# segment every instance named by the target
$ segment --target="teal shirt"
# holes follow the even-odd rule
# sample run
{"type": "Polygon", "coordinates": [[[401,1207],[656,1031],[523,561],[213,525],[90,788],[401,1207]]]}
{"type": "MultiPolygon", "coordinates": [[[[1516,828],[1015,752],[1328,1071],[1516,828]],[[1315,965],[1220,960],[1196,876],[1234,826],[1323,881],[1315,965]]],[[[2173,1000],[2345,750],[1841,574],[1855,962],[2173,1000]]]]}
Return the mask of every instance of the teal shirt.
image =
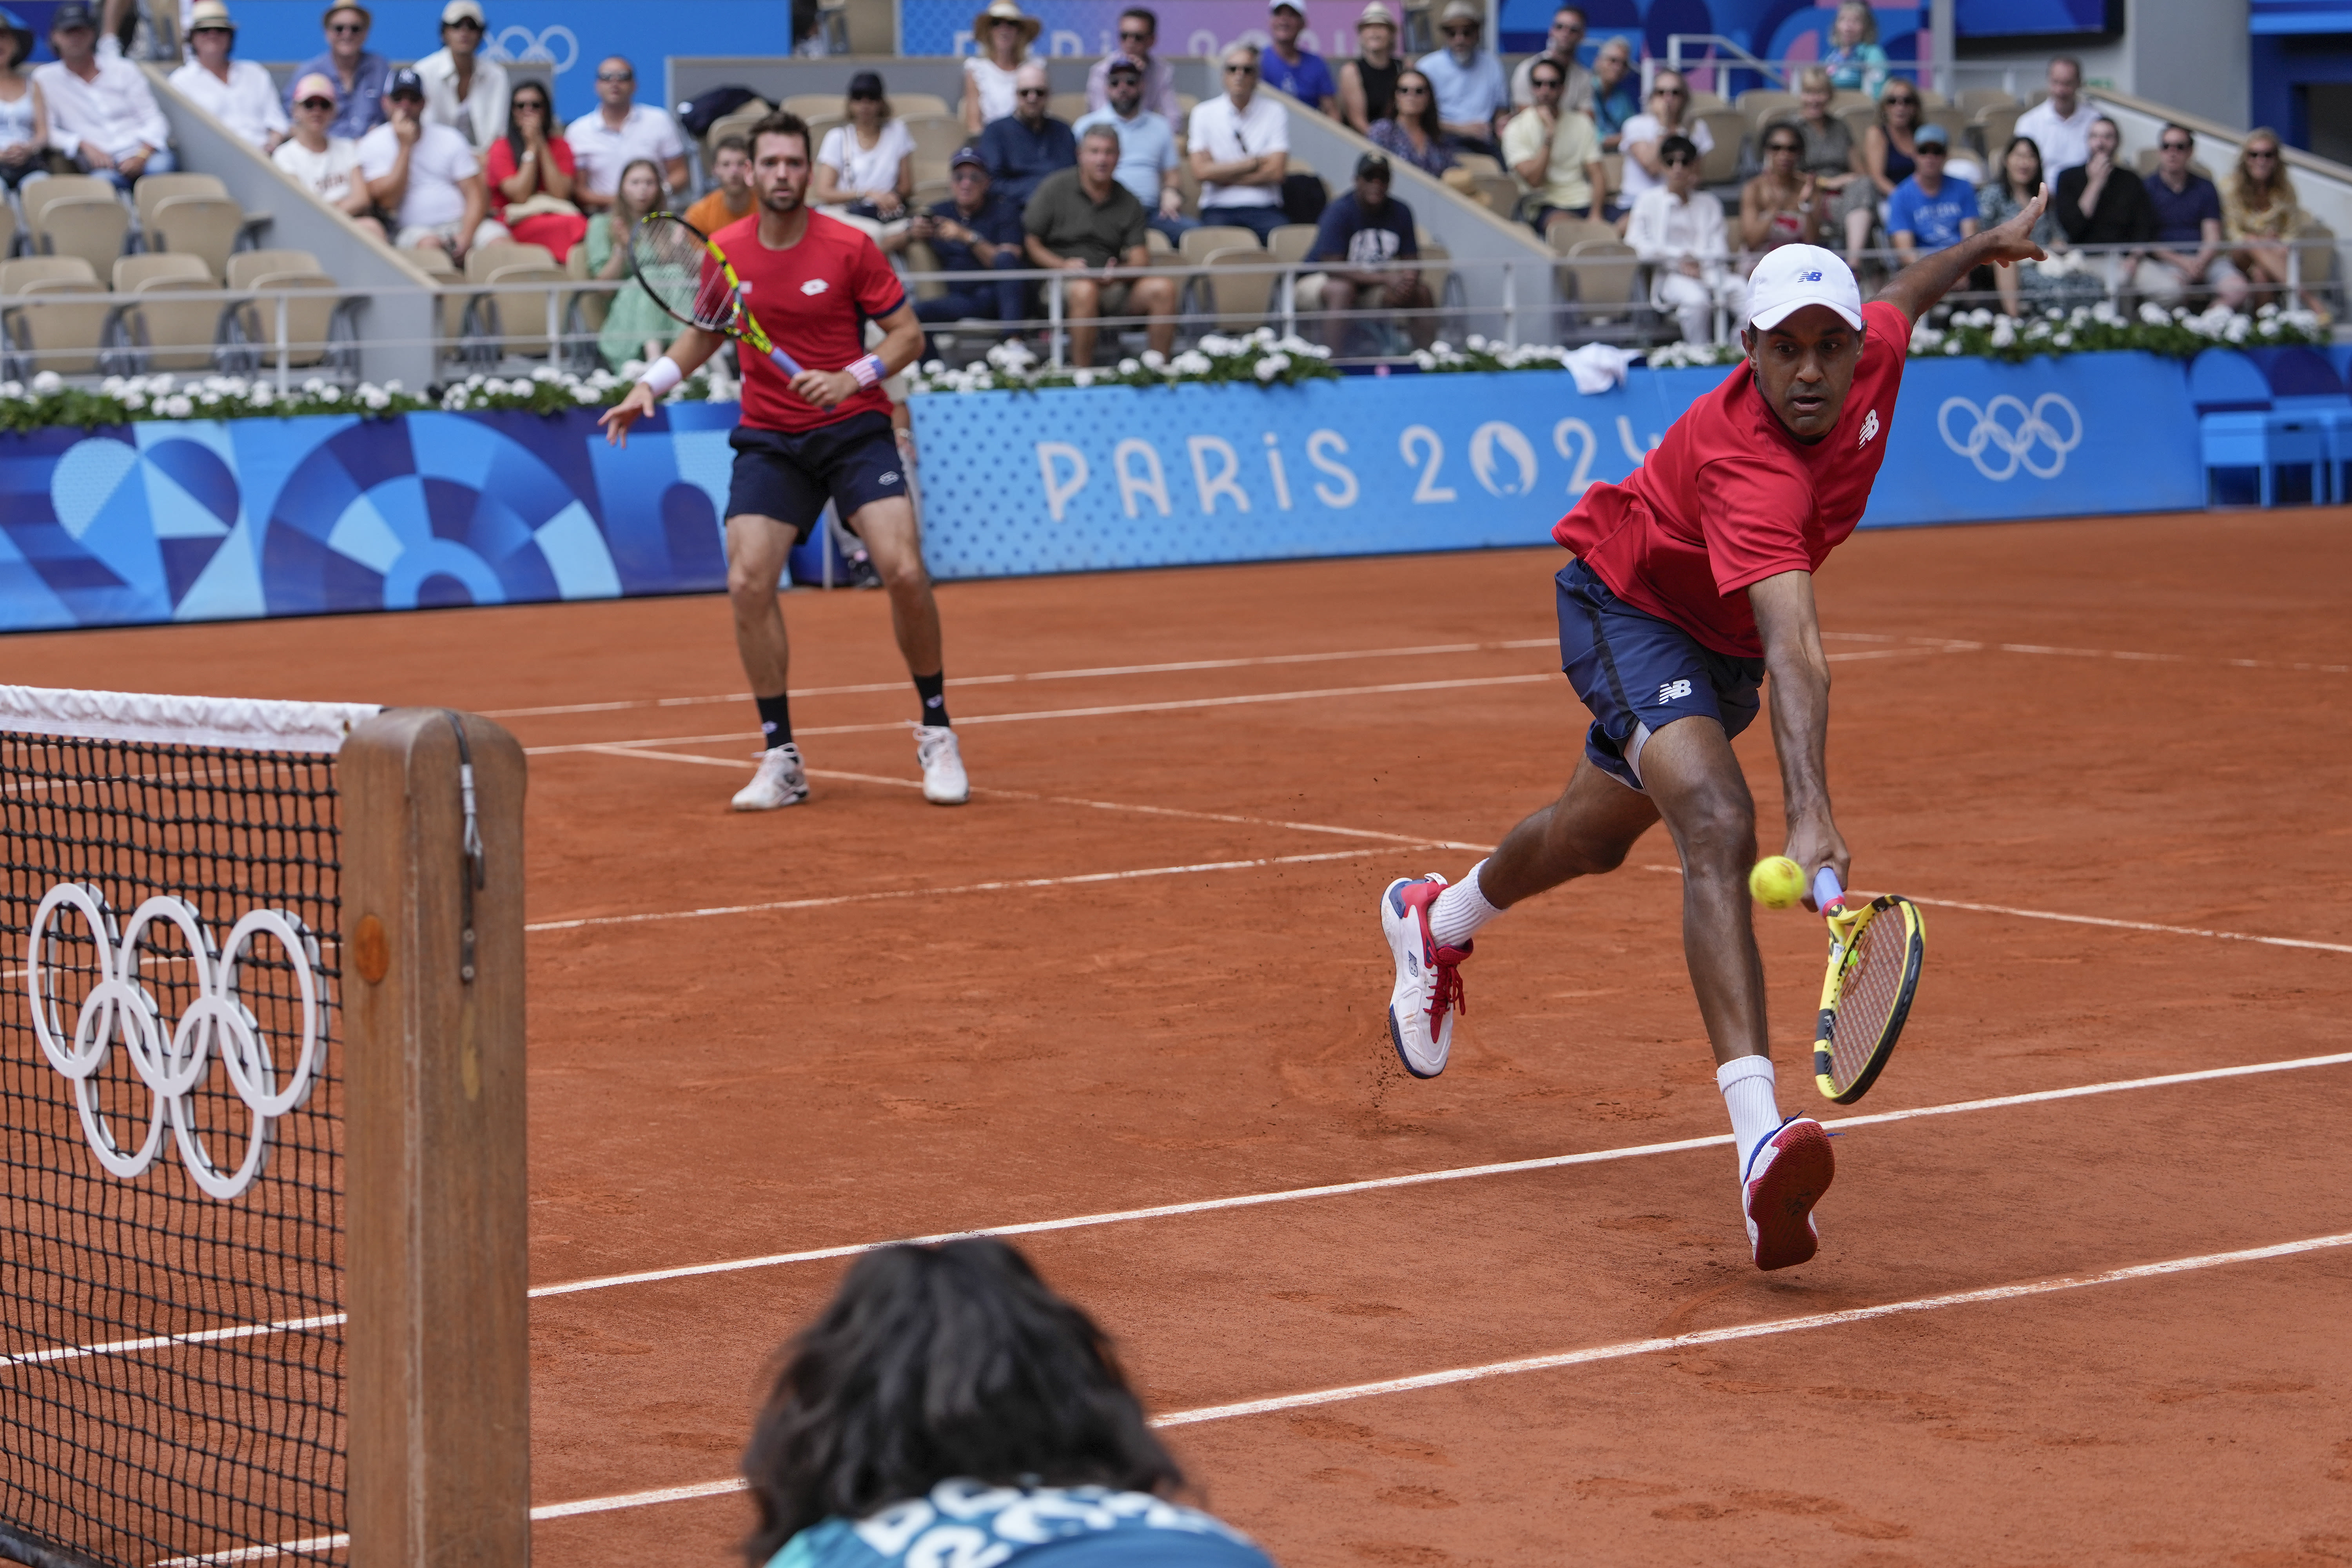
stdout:
{"type": "Polygon", "coordinates": [[[927,1497],[894,1504],[860,1521],[832,1518],[793,1536],[768,1563],[768,1568],[910,1568],[946,1563],[985,1568],[1036,1557],[1039,1568],[1090,1568],[1123,1564],[1151,1568],[1274,1568],[1269,1558],[1245,1537],[1204,1513],[1145,1494],[1098,1488],[996,1488],[969,1479],[940,1481],[927,1497]]]}

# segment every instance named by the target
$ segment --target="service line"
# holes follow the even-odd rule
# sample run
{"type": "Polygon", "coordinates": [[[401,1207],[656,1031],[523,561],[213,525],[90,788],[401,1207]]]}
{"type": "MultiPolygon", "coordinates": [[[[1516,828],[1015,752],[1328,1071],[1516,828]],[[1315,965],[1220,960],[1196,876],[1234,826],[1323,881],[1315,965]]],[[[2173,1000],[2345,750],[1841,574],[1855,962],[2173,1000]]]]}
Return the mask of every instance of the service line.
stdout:
{"type": "MultiPolygon", "coordinates": [[[[1167,1413],[1152,1418],[1152,1426],[1162,1428],[1221,1421],[1677,1351],[1844,1326],[1965,1307],[1995,1304],[2092,1288],[2299,1256],[2352,1245],[2352,1232],[2030,1281],[1948,1292],[1869,1306],[1630,1341],[1244,1402],[1167,1413]]],[[[530,1511],[534,1521],[583,1516],[735,1493],[746,1489],[739,1478],[536,1507],[530,1511]]]]}

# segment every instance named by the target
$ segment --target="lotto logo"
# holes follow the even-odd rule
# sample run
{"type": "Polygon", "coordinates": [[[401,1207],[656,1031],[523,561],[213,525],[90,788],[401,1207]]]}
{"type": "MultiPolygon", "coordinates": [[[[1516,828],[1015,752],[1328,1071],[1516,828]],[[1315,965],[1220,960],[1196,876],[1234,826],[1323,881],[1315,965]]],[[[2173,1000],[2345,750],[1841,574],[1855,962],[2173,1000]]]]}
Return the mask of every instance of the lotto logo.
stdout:
{"type": "Polygon", "coordinates": [[[1817,270],[1802,275],[1801,281],[1811,283],[1816,283],[1822,281],[1823,278],[1823,272],[1817,270]]]}
{"type": "Polygon", "coordinates": [[[900,476],[895,471],[886,471],[877,479],[878,485],[888,486],[898,483],[900,476]]]}
{"type": "Polygon", "coordinates": [[[1688,679],[1664,683],[1660,687],[1656,700],[1661,705],[1691,696],[1693,691],[1693,684],[1688,679]]]}
{"type": "Polygon", "coordinates": [[[813,297],[826,291],[828,285],[824,279],[811,279],[801,285],[801,290],[804,295],[813,297]]]}

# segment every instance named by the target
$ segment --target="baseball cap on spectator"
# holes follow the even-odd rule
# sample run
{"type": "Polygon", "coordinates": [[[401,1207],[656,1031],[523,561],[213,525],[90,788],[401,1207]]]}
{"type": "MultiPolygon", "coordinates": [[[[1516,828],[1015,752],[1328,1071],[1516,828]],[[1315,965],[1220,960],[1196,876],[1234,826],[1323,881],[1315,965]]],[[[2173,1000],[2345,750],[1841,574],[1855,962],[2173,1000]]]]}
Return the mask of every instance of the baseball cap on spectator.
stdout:
{"type": "Polygon", "coordinates": [[[1857,331],[1863,326],[1862,303],[1854,276],[1845,261],[1832,251],[1811,245],[1790,244],[1776,247],[1759,261],[1749,279],[1748,321],[1755,328],[1767,331],[1808,305],[1825,305],[1857,331]]]}
{"type": "Polygon", "coordinates": [[[1141,60],[1130,55],[1121,54],[1111,58],[1107,68],[1107,76],[1126,73],[1140,78],[1145,74],[1145,68],[1141,60]]]}
{"type": "Polygon", "coordinates": [[[1945,127],[1933,121],[1927,121],[1920,124],[1914,132],[1915,146],[1933,145],[1940,149],[1948,150],[1948,134],[1945,127]]]}
{"type": "Polygon", "coordinates": [[[49,30],[53,34],[78,28],[88,28],[95,30],[96,21],[90,7],[79,0],[65,0],[52,15],[49,30]]]}
{"type": "Polygon", "coordinates": [[[0,6],[0,32],[15,38],[16,47],[14,58],[16,65],[21,68],[27,65],[35,46],[34,34],[16,13],[0,6]]]}
{"type": "Polygon", "coordinates": [[[1268,15],[1286,8],[1290,9],[1303,16],[1304,14],[1297,0],[1268,0],[1268,15]]]}
{"type": "Polygon", "coordinates": [[[969,165],[988,168],[987,161],[979,151],[976,144],[966,143],[957,150],[950,160],[950,169],[969,165]]]}
{"type": "Polygon", "coordinates": [[[441,26],[447,26],[462,20],[470,20],[478,26],[487,27],[486,16],[482,7],[474,0],[449,0],[441,12],[439,21],[441,26]]]}
{"type": "Polygon", "coordinates": [[[421,78],[414,69],[404,68],[391,71],[387,79],[383,95],[387,100],[405,97],[424,98],[424,89],[421,78]]]}
{"type": "Polygon", "coordinates": [[[323,73],[312,72],[303,76],[295,83],[291,100],[298,105],[308,99],[323,98],[331,103],[340,105],[340,94],[334,80],[331,76],[323,73]]]}
{"type": "Polygon", "coordinates": [[[1354,177],[1359,179],[1374,178],[1385,181],[1391,179],[1391,169],[1388,159],[1380,153],[1367,153],[1360,157],[1355,165],[1354,177]]]}

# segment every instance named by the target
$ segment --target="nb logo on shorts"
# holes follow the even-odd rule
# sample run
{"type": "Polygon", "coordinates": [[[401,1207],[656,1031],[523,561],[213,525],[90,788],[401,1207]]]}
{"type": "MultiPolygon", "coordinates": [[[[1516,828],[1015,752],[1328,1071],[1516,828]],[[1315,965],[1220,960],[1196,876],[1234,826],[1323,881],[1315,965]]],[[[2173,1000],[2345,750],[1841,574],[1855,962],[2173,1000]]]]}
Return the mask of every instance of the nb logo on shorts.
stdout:
{"type": "Polygon", "coordinates": [[[877,483],[887,486],[898,483],[900,476],[895,471],[887,471],[879,476],[877,483]]]}
{"type": "Polygon", "coordinates": [[[1662,704],[1690,697],[1693,692],[1693,684],[1688,679],[1662,684],[1657,694],[1656,701],[1662,704]]]}
{"type": "Polygon", "coordinates": [[[826,291],[828,286],[826,280],[820,279],[810,279],[801,286],[801,290],[804,295],[813,297],[826,291]]]}
{"type": "Polygon", "coordinates": [[[1857,449],[1866,446],[1880,431],[1880,423],[1874,408],[1868,412],[1861,430],[1857,449]]]}

